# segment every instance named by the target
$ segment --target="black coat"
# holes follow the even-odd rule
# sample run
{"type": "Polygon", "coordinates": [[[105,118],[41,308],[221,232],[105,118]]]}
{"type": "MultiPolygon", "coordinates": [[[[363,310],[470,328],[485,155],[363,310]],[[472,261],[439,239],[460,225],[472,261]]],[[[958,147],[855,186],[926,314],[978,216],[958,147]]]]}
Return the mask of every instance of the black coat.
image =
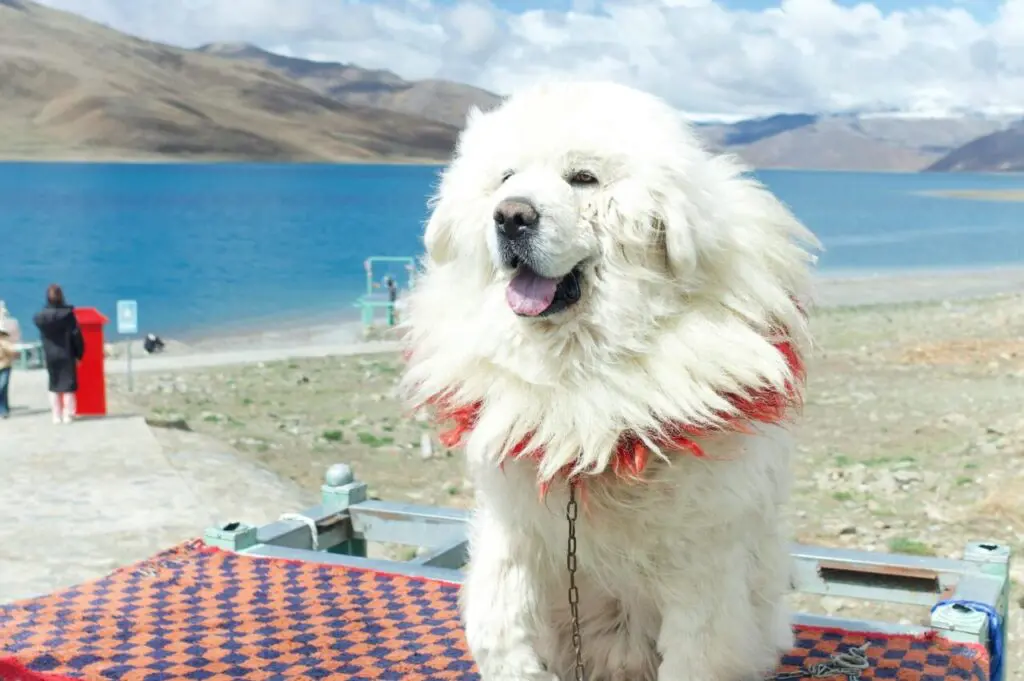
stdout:
{"type": "Polygon", "coordinates": [[[72,307],[48,305],[34,316],[33,320],[41,335],[46,365],[49,375],[49,392],[70,393],[78,390],[77,372],[77,363],[84,354],[84,340],[72,307]]]}

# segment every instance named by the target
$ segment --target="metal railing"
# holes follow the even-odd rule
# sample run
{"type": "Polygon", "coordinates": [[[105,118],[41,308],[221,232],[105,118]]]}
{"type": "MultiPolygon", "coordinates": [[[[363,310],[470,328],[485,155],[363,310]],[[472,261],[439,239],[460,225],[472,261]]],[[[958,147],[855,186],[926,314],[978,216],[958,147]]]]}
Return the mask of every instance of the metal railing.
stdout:
{"type": "MultiPolygon", "coordinates": [[[[367,499],[367,485],[355,479],[350,468],[341,463],[328,470],[320,504],[282,520],[260,527],[237,523],[207,529],[203,538],[208,544],[250,555],[281,558],[363,568],[460,584],[468,555],[466,533],[467,511],[367,499]],[[367,558],[367,542],[397,544],[427,549],[409,561],[397,561],[367,558]]],[[[804,614],[796,614],[794,624],[835,628],[847,631],[921,635],[933,630],[949,640],[990,646],[988,616],[960,604],[968,601],[993,609],[1001,618],[1002,651],[1006,649],[1010,548],[998,543],[981,541],[968,543],[961,560],[795,545],[790,550],[794,563],[794,589],[798,592],[902,604],[934,606],[929,626],[924,626],[804,614]]]]}

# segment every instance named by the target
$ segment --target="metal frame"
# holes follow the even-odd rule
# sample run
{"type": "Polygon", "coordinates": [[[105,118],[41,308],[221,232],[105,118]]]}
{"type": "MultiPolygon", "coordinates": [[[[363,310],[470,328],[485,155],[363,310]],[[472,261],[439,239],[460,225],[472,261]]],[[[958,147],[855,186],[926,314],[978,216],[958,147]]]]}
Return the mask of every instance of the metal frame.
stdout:
{"type": "Polygon", "coordinates": [[[354,302],[353,306],[360,309],[361,322],[364,328],[364,332],[368,331],[375,321],[376,309],[381,308],[387,312],[389,323],[393,321],[395,304],[386,299],[382,300],[375,299],[373,265],[379,263],[404,264],[408,276],[407,285],[407,290],[411,289],[415,282],[415,272],[416,262],[415,258],[404,256],[370,256],[363,262],[366,275],[366,292],[354,302]]]}
{"type": "Polygon", "coordinates": [[[43,349],[40,341],[34,342],[22,342],[14,343],[14,347],[18,353],[18,357],[15,363],[15,367],[23,370],[43,368],[44,362],[43,349]]]}
{"type": "MultiPolygon", "coordinates": [[[[209,544],[246,554],[362,568],[459,584],[469,554],[466,536],[467,511],[367,500],[366,484],[356,480],[349,466],[337,463],[328,470],[320,504],[260,528],[240,523],[206,529],[205,540],[209,544]],[[426,552],[407,562],[366,558],[366,542],[394,543],[425,548],[426,552]]],[[[950,640],[989,646],[988,617],[956,603],[970,600],[993,608],[1002,618],[1002,649],[1006,651],[1010,550],[1006,545],[985,541],[968,543],[960,560],[794,545],[791,551],[795,568],[794,587],[798,592],[905,604],[933,606],[929,627],[801,614],[794,616],[795,624],[865,632],[920,635],[933,630],[950,640]],[[952,602],[933,607],[942,600],[952,602]]],[[[991,681],[1003,681],[1004,673],[991,681]]]]}

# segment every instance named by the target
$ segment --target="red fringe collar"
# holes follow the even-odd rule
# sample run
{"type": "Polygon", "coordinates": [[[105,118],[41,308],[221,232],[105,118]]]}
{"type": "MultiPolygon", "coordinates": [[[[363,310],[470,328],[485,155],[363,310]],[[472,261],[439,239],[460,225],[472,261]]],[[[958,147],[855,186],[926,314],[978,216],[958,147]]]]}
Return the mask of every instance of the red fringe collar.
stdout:
{"type": "MultiPolygon", "coordinates": [[[[720,424],[715,426],[700,426],[683,422],[665,424],[660,432],[647,438],[664,451],[677,451],[704,458],[705,453],[696,440],[724,432],[750,432],[749,425],[753,423],[778,423],[785,419],[789,410],[800,403],[799,385],[804,380],[805,368],[801,357],[790,340],[782,340],[772,345],[784,356],[793,379],[782,391],[768,388],[753,391],[745,395],[725,395],[734,407],[734,413],[721,415],[720,424]]],[[[453,426],[440,436],[441,443],[450,448],[456,447],[475,426],[483,406],[481,402],[463,406],[452,405],[446,395],[438,395],[427,402],[436,408],[436,418],[439,423],[451,422],[453,426]]],[[[616,477],[627,479],[640,479],[652,452],[635,431],[625,431],[618,440],[611,470],[616,477]]],[[[502,456],[502,460],[526,458],[538,460],[544,455],[541,448],[531,446],[532,434],[524,438],[502,456]]],[[[561,477],[568,479],[574,466],[570,464],[561,470],[561,477]]]]}

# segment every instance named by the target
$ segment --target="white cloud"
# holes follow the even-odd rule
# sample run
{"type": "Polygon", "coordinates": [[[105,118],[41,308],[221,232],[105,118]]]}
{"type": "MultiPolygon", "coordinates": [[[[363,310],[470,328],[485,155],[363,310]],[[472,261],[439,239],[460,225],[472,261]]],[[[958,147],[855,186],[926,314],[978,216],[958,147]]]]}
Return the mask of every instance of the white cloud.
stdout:
{"type": "Polygon", "coordinates": [[[849,8],[827,0],[783,0],[778,7],[758,12],[730,10],[711,0],[574,0],[568,12],[534,10],[518,14],[503,12],[487,0],[362,2],[351,0],[46,0],[46,4],[81,14],[144,37],[187,46],[216,41],[245,41],[296,55],[390,69],[407,78],[448,78],[503,92],[545,76],[611,78],[656,92],[681,108],[696,113],[757,114],[778,111],[810,111],[873,107],[924,109],[1024,110],[1024,0],[1004,0],[991,21],[981,21],[961,7],[945,5],[884,13],[868,1],[849,8]]]}

